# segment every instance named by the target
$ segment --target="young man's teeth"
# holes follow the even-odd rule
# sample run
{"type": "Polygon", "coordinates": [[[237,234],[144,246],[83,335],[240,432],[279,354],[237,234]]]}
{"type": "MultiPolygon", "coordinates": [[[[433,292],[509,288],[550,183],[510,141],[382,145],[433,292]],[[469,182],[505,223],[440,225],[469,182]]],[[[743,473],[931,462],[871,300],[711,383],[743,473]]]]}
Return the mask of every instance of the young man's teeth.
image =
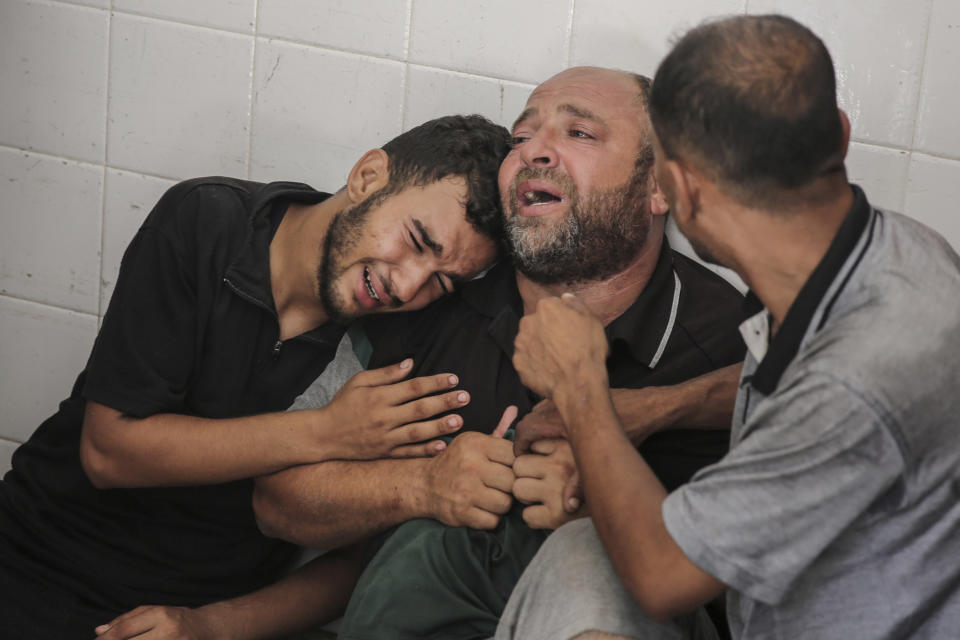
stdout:
{"type": "Polygon", "coordinates": [[[379,302],[380,300],[372,285],[370,278],[370,272],[368,268],[364,268],[364,280],[368,293],[371,297],[379,302]]]}

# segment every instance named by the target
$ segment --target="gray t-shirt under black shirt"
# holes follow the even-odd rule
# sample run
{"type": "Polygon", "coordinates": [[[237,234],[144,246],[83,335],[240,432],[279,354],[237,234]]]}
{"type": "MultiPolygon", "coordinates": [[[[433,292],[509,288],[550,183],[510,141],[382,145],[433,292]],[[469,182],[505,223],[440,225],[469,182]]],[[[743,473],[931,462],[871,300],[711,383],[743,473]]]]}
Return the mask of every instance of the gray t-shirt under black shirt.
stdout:
{"type": "Polygon", "coordinates": [[[940,236],[907,217],[870,208],[856,187],[857,202],[823,261],[799,295],[776,337],[768,345],[765,309],[741,327],[749,348],[734,417],[730,454],[667,498],[662,511],[668,530],[691,561],[729,586],[728,613],[733,637],[773,639],[960,638],[960,259],[940,236]]]}

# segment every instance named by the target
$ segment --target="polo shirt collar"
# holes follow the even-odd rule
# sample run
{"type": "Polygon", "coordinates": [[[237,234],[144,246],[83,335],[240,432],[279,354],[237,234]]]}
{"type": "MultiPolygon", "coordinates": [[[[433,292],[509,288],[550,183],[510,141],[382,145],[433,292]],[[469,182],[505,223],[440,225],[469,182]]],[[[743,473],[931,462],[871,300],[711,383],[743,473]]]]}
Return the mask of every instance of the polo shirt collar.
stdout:
{"type": "MultiPolygon", "coordinates": [[[[754,340],[751,353],[762,357],[750,380],[750,385],[767,396],[775,390],[784,371],[797,354],[813,318],[834,281],[859,243],[871,215],[871,208],[862,190],[855,185],[851,185],[854,195],[854,202],[825,254],[804,285],[791,305],[778,332],[764,349],[762,338],[769,338],[769,330],[765,329],[768,313],[765,309],[756,314],[757,309],[762,307],[757,296],[750,291],[744,305],[754,313],[740,328],[749,346],[748,334],[760,331],[766,335],[754,340]]],[[[839,293],[838,289],[834,294],[834,299],[839,293]]]]}
{"type": "MultiPolygon", "coordinates": [[[[269,247],[289,203],[315,204],[328,198],[329,194],[318,191],[303,183],[289,182],[274,182],[265,185],[253,195],[249,209],[249,228],[245,248],[228,268],[225,277],[235,289],[239,295],[277,317],[272,291],[270,271],[269,247]]],[[[318,328],[305,333],[304,337],[312,337],[325,343],[335,338],[337,342],[346,328],[328,321],[323,327],[333,327],[338,335],[326,335],[326,331],[318,332],[318,328]]]]}
{"type": "MultiPolygon", "coordinates": [[[[657,365],[672,332],[678,312],[681,286],[673,268],[673,253],[665,236],[659,258],[649,281],[639,296],[626,311],[608,325],[605,330],[611,348],[626,347],[634,359],[652,369],[657,365]]],[[[522,301],[517,287],[514,267],[511,261],[501,261],[483,278],[464,286],[460,294],[464,301],[491,320],[488,332],[504,353],[512,357],[514,344],[523,310],[522,301]]]]}
{"type": "Polygon", "coordinates": [[[611,349],[615,349],[619,343],[628,348],[633,358],[651,369],[656,367],[664,351],[676,321],[682,287],[673,267],[673,253],[665,236],[659,257],[650,279],[640,295],[628,309],[605,328],[611,349]]]}

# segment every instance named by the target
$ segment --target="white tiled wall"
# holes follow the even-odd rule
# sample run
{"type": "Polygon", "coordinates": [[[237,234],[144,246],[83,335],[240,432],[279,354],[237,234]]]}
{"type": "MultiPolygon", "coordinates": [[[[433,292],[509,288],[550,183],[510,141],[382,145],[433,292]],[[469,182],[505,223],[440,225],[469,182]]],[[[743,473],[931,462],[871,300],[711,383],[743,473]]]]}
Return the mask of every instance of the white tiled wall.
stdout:
{"type": "Polygon", "coordinates": [[[777,11],[791,14],[820,32],[835,56],[842,104],[852,117],[854,137],[847,168],[877,204],[906,212],[937,228],[960,248],[960,221],[952,206],[960,197],[960,81],[960,4],[955,0],[678,0],[646,4],[631,0],[215,0],[0,0],[0,471],[7,466],[9,454],[62,399],[84,363],[113,286],[123,248],[156,199],[174,180],[205,174],[307,181],[319,188],[337,189],[359,153],[428,118],[452,112],[478,112],[507,125],[519,112],[532,86],[571,64],[601,64],[651,74],[675,35],[711,15],[777,11]]]}

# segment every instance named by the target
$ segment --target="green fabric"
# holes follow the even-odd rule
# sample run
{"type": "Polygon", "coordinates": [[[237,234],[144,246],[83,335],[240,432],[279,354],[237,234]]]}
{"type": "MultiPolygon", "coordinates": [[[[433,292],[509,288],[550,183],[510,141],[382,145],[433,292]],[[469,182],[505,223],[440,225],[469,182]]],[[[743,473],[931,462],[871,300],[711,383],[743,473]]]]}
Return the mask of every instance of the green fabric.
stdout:
{"type": "Polygon", "coordinates": [[[493,531],[482,531],[464,527],[452,528],[431,519],[416,519],[400,525],[379,550],[360,578],[343,619],[338,637],[342,640],[422,639],[451,640],[485,640],[493,636],[498,621],[514,586],[550,531],[531,530],[521,519],[522,505],[516,503],[493,531]]]}
{"type": "Polygon", "coordinates": [[[372,346],[367,337],[365,332],[359,324],[355,323],[350,326],[347,331],[355,355],[363,368],[368,368],[369,363],[373,350],[372,346]]]}

